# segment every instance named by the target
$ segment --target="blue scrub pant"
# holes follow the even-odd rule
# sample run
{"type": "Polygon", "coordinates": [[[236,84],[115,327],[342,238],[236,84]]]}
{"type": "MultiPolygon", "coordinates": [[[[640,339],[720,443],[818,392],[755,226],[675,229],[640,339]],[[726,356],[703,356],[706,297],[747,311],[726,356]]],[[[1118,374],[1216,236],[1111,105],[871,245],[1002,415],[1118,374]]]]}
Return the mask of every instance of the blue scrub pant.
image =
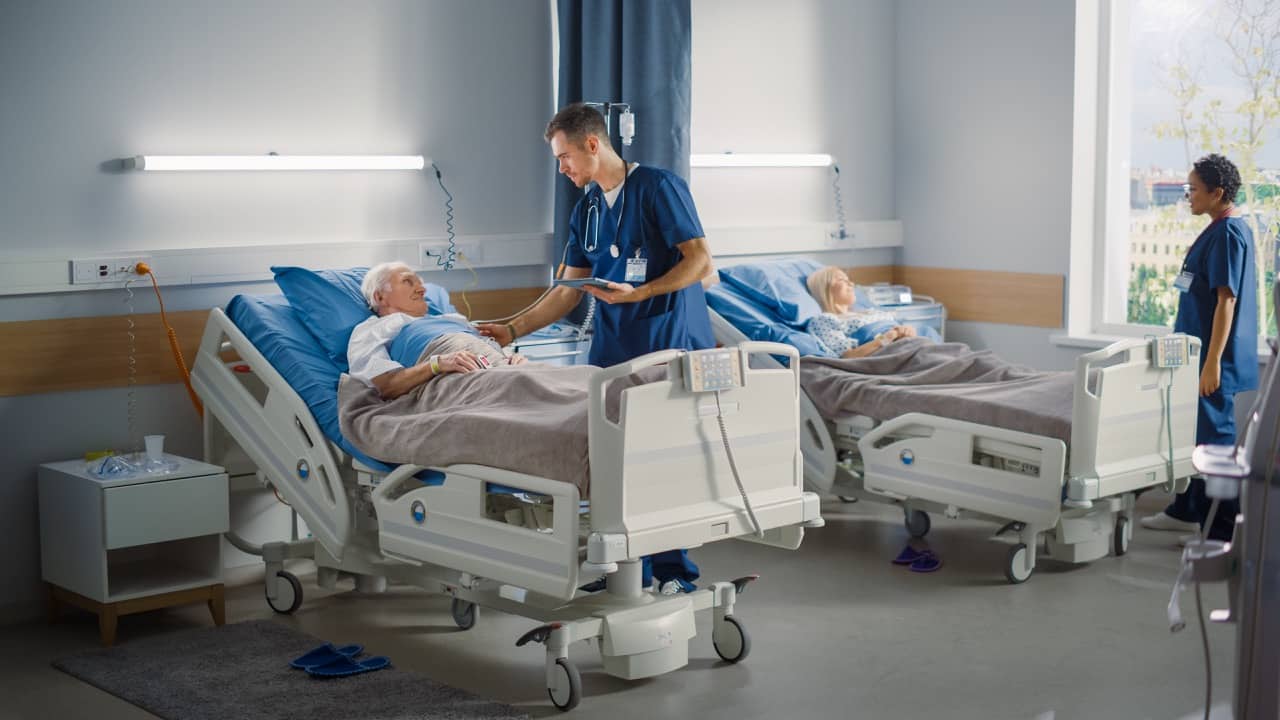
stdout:
{"type": "MultiPolygon", "coordinates": [[[[1235,519],[1240,509],[1239,500],[1224,500],[1220,502],[1211,527],[1204,528],[1212,501],[1205,493],[1205,480],[1193,476],[1187,490],[1177,496],[1164,512],[1170,516],[1182,521],[1198,523],[1206,532],[1209,539],[1230,541],[1233,534],[1235,519]]],[[[1200,397],[1197,423],[1196,444],[1230,445],[1236,443],[1236,431],[1234,411],[1234,393],[1226,393],[1221,388],[1206,397],[1200,397]]]]}
{"type": "Polygon", "coordinates": [[[675,579],[682,580],[690,584],[701,576],[698,566],[688,556],[688,551],[682,549],[665,551],[654,555],[642,558],[642,587],[648,587],[655,577],[661,583],[675,579]]]}

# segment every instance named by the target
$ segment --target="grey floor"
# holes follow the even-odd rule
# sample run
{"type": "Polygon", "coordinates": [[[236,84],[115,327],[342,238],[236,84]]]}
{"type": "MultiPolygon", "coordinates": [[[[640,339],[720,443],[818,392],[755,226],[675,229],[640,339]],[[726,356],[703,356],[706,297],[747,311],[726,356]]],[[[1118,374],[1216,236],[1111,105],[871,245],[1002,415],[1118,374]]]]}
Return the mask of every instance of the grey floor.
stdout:
{"type": "MultiPolygon", "coordinates": [[[[708,620],[700,617],[687,668],[655,679],[628,683],[603,674],[593,649],[579,643],[570,652],[583,671],[585,699],[572,716],[622,718],[686,717],[709,718],[1157,718],[1187,718],[1203,707],[1204,667],[1191,593],[1183,598],[1189,629],[1172,636],[1164,615],[1178,558],[1174,534],[1138,530],[1129,555],[1076,567],[1045,561],[1025,585],[1009,586],[1001,572],[1006,545],[989,539],[994,525],[936,518],[929,539],[945,563],[936,574],[915,574],[889,564],[906,540],[899,513],[881,505],[825,503],[826,528],[810,532],[801,550],[793,553],[746,543],[725,542],[695,550],[705,578],[726,579],[756,571],[763,576],[741,599],[736,612],[752,633],[753,654],[739,666],[721,664],[710,645],[708,620]]],[[[276,619],[327,640],[364,643],[371,652],[388,655],[399,666],[486,696],[527,707],[533,717],[558,716],[544,692],[541,648],[514,648],[514,640],[534,623],[487,610],[474,630],[462,632],[453,627],[445,597],[397,587],[381,595],[320,591],[304,577],[307,601],[296,615],[276,619]]],[[[51,659],[96,646],[96,622],[79,614],[52,626],[42,623],[6,628],[0,662],[0,718],[150,718],[150,714],[49,667],[51,659]]],[[[203,606],[123,617],[119,641],[210,623],[203,606]]],[[[1209,632],[1213,664],[1215,717],[1226,716],[1235,639],[1233,626],[1211,626],[1209,632]]],[[[228,590],[228,622],[273,616],[263,602],[260,584],[228,590]]],[[[1225,588],[1205,586],[1205,608],[1226,606],[1225,588]]],[[[1159,510],[1165,499],[1157,493],[1143,498],[1140,511],[1159,510]]]]}

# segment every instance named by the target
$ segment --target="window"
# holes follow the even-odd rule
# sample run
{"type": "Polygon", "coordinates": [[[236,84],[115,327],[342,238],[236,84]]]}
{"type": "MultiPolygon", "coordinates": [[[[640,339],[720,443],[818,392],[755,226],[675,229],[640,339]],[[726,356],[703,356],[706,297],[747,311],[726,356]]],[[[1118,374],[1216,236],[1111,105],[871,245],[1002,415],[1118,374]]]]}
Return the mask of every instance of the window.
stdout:
{"type": "Polygon", "coordinates": [[[1156,326],[1172,326],[1178,295],[1172,284],[1187,246],[1208,223],[1208,217],[1190,215],[1182,188],[1194,160],[1212,151],[1227,155],[1241,170],[1244,184],[1237,199],[1237,214],[1247,220],[1253,230],[1258,262],[1260,332],[1276,334],[1269,289],[1275,278],[1274,258],[1280,209],[1280,0],[1078,0],[1077,11],[1076,147],[1095,149],[1076,156],[1073,183],[1081,203],[1073,205],[1071,302],[1068,321],[1070,334],[1141,334],[1156,326]],[[1156,261],[1161,244],[1168,259],[1156,261]]]}

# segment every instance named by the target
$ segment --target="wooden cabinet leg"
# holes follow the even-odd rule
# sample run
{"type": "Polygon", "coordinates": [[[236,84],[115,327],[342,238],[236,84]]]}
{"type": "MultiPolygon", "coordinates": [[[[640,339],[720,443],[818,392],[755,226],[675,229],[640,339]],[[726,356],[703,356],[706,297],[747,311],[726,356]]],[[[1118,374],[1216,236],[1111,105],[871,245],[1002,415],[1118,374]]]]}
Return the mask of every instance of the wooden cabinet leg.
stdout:
{"type": "Polygon", "coordinates": [[[101,640],[104,646],[112,646],[115,642],[116,638],[118,615],[116,606],[113,604],[105,604],[99,612],[99,625],[101,640]]]}
{"type": "Polygon", "coordinates": [[[225,611],[224,586],[220,584],[210,588],[210,598],[207,603],[214,622],[216,626],[223,626],[225,622],[225,611]]]}
{"type": "Polygon", "coordinates": [[[60,613],[59,602],[53,585],[49,583],[45,583],[46,608],[48,623],[55,623],[59,618],[60,613]]]}

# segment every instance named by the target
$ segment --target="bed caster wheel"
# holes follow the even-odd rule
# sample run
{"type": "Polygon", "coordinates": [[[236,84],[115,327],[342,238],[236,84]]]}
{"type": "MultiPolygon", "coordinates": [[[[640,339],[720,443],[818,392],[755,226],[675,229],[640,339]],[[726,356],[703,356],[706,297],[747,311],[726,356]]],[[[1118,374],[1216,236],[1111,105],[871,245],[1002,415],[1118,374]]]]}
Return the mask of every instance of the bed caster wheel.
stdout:
{"type": "Polygon", "coordinates": [[[267,603],[275,612],[283,614],[292,614],[301,606],[303,599],[303,590],[299,579],[291,571],[277,571],[277,577],[285,581],[276,583],[276,596],[274,600],[265,589],[267,603]]]}
{"type": "Polygon", "coordinates": [[[853,496],[848,496],[840,495],[836,497],[843,503],[848,504],[853,504],[858,502],[858,498],[853,496]]]}
{"type": "Polygon", "coordinates": [[[717,623],[713,630],[712,637],[713,647],[721,659],[729,663],[738,663],[749,655],[751,648],[750,636],[740,622],[732,616],[725,616],[723,622],[717,623]]]}
{"type": "Polygon", "coordinates": [[[1009,548],[1005,570],[1006,579],[1012,584],[1020,584],[1026,581],[1034,572],[1034,568],[1027,569],[1026,565],[1027,561],[1028,547],[1021,543],[1009,548]]]}
{"type": "Polygon", "coordinates": [[[555,680],[554,685],[548,687],[548,694],[553,704],[562,711],[567,711],[576,707],[580,702],[582,695],[580,673],[574,664],[566,658],[558,658],[553,673],[555,680]]]}
{"type": "Polygon", "coordinates": [[[925,537],[931,529],[931,519],[927,512],[912,509],[914,510],[904,510],[904,523],[907,530],[911,537],[918,539],[925,537]]]}
{"type": "Polygon", "coordinates": [[[1130,522],[1128,518],[1122,516],[1117,519],[1114,532],[1113,541],[1113,548],[1115,556],[1122,556],[1128,553],[1130,541],[1130,522]]]}
{"type": "Polygon", "coordinates": [[[469,630],[475,625],[477,617],[477,607],[475,603],[469,602],[458,598],[454,598],[451,603],[451,615],[456,625],[462,630],[469,630]]]}

